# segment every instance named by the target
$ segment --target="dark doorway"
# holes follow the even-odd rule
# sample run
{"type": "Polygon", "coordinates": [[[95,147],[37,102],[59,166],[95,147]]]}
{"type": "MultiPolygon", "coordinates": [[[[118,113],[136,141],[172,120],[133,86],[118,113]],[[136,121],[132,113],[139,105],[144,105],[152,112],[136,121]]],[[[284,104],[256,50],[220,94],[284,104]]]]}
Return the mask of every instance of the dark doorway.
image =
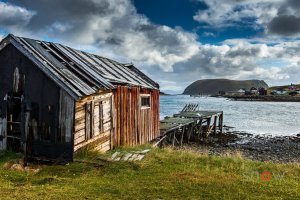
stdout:
{"type": "Polygon", "coordinates": [[[7,102],[7,149],[15,151],[22,151],[21,146],[21,134],[22,104],[22,100],[21,96],[12,94],[8,94],[6,98],[7,102]]]}
{"type": "Polygon", "coordinates": [[[22,151],[22,147],[21,143],[22,139],[22,105],[24,89],[25,81],[25,75],[21,73],[20,72],[18,67],[17,66],[14,70],[12,80],[13,80],[12,91],[7,94],[6,97],[7,128],[7,147],[9,150],[18,151],[22,151]]]}

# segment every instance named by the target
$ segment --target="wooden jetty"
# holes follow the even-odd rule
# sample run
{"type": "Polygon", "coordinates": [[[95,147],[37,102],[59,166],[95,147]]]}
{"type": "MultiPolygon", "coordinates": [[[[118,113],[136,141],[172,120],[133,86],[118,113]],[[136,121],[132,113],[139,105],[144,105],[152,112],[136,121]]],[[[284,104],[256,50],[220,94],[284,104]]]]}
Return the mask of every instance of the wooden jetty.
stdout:
{"type": "Polygon", "coordinates": [[[184,142],[188,143],[192,137],[207,137],[211,134],[221,134],[223,130],[222,131],[223,123],[223,111],[200,111],[197,104],[187,104],[182,110],[182,111],[177,114],[175,114],[171,117],[167,117],[163,120],[160,121],[160,131],[161,137],[170,142],[173,146],[177,145],[181,146],[184,142]]]}

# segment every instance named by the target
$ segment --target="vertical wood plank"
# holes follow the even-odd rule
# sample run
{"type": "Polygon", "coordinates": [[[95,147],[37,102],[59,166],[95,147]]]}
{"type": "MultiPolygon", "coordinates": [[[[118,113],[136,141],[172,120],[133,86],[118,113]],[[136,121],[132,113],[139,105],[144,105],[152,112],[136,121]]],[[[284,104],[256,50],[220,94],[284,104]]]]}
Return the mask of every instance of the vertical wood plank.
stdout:
{"type": "Polygon", "coordinates": [[[121,134],[120,136],[121,128],[121,118],[120,114],[121,114],[120,110],[121,104],[121,90],[120,86],[118,86],[117,91],[117,116],[118,120],[117,124],[118,140],[118,146],[122,145],[121,144],[121,134]]]}
{"type": "Polygon", "coordinates": [[[93,138],[95,133],[94,132],[94,101],[91,101],[90,106],[90,134],[91,136],[89,137],[93,138]]]}
{"type": "Polygon", "coordinates": [[[134,119],[133,121],[134,111],[134,99],[133,95],[134,91],[135,90],[131,89],[130,98],[131,99],[130,106],[131,111],[130,114],[131,112],[130,117],[130,124],[132,139],[132,144],[135,145],[135,140],[134,129],[134,125],[133,123],[134,119]]]}
{"type": "Polygon", "coordinates": [[[7,148],[7,137],[5,136],[7,136],[6,132],[7,130],[6,126],[7,128],[7,119],[5,118],[1,119],[0,117],[0,136],[2,136],[2,141],[0,141],[0,150],[6,150],[7,148]]]}
{"type": "Polygon", "coordinates": [[[137,93],[137,88],[134,88],[134,100],[135,98],[134,107],[135,112],[134,116],[134,120],[135,132],[136,140],[136,144],[139,144],[138,128],[138,112],[139,112],[137,104],[138,104],[137,93]]]}
{"type": "Polygon", "coordinates": [[[111,127],[111,132],[110,130],[111,134],[110,143],[110,148],[113,149],[115,145],[115,119],[114,115],[115,117],[114,110],[115,107],[114,104],[115,106],[114,102],[114,98],[113,95],[110,99],[110,110],[111,108],[110,115],[111,115],[110,118],[112,124],[111,127]]]}
{"type": "Polygon", "coordinates": [[[90,110],[91,106],[90,102],[87,102],[85,105],[85,110],[86,114],[85,115],[86,118],[85,123],[86,121],[85,126],[85,131],[86,129],[85,136],[85,140],[89,140],[91,137],[91,128],[90,130],[91,126],[91,121],[90,117],[91,119],[90,110]]]}
{"type": "Polygon", "coordinates": [[[73,131],[74,113],[75,113],[74,108],[75,103],[73,99],[63,90],[60,90],[60,96],[59,115],[59,119],[60,137],[60,141],[65,142],[71,142],[72,138],[73,131]]]}
{"type": "Polygon", "coordinates": [[[155,129],[156,133],[156,137],[160,136],[160,129],[159,124],[160,126],[159,120],[160,122],[159,113],[160,113],[159,110],[159,100],[160,102],[159,97],[160,99],[159,92],[157,91],[155,91],[156,95],[156,108],[155,112],[157,113],[155,113],[156,119],[156,131],[155,129]]]}
{"type": "Polygon", "coordinates": [[[123,145],[126,145],[127,141],[126,123],[126,113],[127,115],[126,110],[126,88],[124,87],[122,87],[122,120],[123,118],[122,127],[123,141],[123,145]]]}
{"type": "Polygon", "coordinates": [[[132,144],[132,140],[131,129],[132,131],[130,124],[131,126],[131,105],[130,107],[131,103],[131,98],[130,93],[131,95],[131,89],[128,89],[127,98],[128,99],[127,104],[127,130],[129,137],[129,145],[134,145],[132,144]]]}

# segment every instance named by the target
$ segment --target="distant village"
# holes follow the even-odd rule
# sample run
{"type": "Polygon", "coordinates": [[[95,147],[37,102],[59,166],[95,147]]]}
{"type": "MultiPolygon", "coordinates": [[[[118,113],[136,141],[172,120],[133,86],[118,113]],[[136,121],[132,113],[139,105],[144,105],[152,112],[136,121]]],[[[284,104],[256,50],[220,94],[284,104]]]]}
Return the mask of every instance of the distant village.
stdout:
{"type": "Polygon", "coordinates": [[[236,91],[226,91],[228,92],[223,91],[219,91],[218,97],[219,96],[300,96],[300,85],[290,84],[292,85],[284,86],[273,87],[267,88],[262,88],[264,87],[258,88],[252,87],[249,89],[242,88],[236,91]]]}

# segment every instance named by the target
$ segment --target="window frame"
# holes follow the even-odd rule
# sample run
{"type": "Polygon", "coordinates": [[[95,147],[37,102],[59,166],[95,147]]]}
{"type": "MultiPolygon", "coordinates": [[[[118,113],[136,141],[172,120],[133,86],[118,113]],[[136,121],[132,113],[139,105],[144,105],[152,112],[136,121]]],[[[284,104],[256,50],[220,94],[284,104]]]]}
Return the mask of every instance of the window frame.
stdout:
{"type": "Polygon", "coordinates": [[[149,94],[140,94],[140,105],[141,109],[150,109],[151,107],[151,95],[149,94]],[[149,98],[149,105],[142,105],[142,101],[143,103],[142,99],[145,98],[149,98]]]}
{"type": "Polygon", "coordinates": [[[95,131],[95,121],[98,119],[95,119],[95,115],[94,113],[93,119],[94,117],[93,124],[94,128],[93,130],[94,134],[93,132],[93,137],[97,137],[97,136],[102,134],[104,131],[104,124],[103,107],[103,100],[99,100],[94,102],[94,108],[93,106],[94,112],[95,113],[95,107],[98,106],[99,121],[99,125],[98,126],[99,131],[97,134],[95,131]]]}

